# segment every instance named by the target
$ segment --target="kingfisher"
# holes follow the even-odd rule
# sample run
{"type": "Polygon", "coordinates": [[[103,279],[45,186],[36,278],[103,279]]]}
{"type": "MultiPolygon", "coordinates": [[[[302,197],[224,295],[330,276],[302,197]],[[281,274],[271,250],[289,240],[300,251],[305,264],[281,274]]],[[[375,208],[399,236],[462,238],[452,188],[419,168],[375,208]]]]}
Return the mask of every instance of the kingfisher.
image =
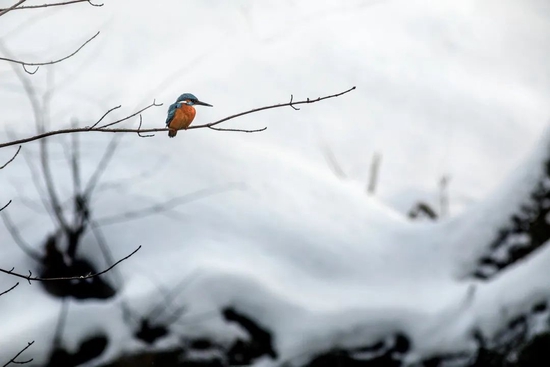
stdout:
{"type": "Polygon", "coordinates": [[[178,130],[183,129],[187,129],[195,118],[196,112],[194,105],[199,105],[213,107],[213,106],[207,103],[199,101],[197,97],[190,93],[184,93],[178,97],[175,103],[169,106],[167,119],[166,120],[166,125],[169,129],[168,136],[172,138],[172,137],[176,136],[178,130]]]}

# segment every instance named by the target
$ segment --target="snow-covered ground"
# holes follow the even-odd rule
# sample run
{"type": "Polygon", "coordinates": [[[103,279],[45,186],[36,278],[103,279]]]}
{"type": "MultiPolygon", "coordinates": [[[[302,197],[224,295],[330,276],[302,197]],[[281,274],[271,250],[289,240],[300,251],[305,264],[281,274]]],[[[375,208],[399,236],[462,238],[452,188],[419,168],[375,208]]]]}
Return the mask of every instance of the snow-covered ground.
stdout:
{"type": "MultiPolygon", "coordinates": [[[[318,353],[336,346],[363,346],[396,332],[405,332],[413,341],[412,359],[446,351],[463,351],[473,347],[469,332],[477,324],[490,336],[513,314],[548,295],[548,248],[488,282],[476,285],[474,298],[468,298],[471,282],[464,276],[540,175],[549,138],[539,141],[548,119],[550,6],[543,0],[383,1],[203,1],[199,2],[118,0],[97,8],[82,4],[55,10],[15,11],[1,18],[0,38],[10,52],[25,60],[49,60],[63,55],[100,29],[100,36],[69,61],[27,77],[41,93],[53,83],[52,128],[68,126],[74,118],[84,125],[96,121],[108,108],[123,105],[113,116],[124,116],[155,99],[166,105],[144,113],[144,127],[162,127],[167,106],[182,92],[192,92],[215,108],[199,108],[196,123],[208,122],[249,108],[296,99],[313,98],[358,86],[351,94],[294,110],[290,108],[261,112],[228,123],[226,127],[269,128],[261,134],[243,134],[191,129],[170,140],[163,134],[145,139],[127,135],[103,180],[115,181],[153,170],[153,177],[132,179],[123,189],[98,192],[93,215],[97,219],[208,188],[221,188],[225,191],[186,204],[169,213],[101,227],[116,259],[142,245],[141,251],[120,266],[125,281],[123,292],[112,301],[71,302],[64,341],[74,347],[82,337],[103,329],[112,339],[104,359],[140,347],[123,321],[119,304],[122,297],[141,311],[158,302],[158,291],[150,278],[169,288],[187,275],[193,278],[177,300],[190,306],[184,319],[233,304],[271,329],[281,361],[318,353]],[[436,204],[440,176],[451,176],[451,217],[435,224],[409,222],[404,215],[419,198],[436,204]],[[378,191],[374,197],[364,194],[373,152],[383,154],[378,191]],[[329,145],[349,178],[343,181],[333,174],[323,156],[322,146],[329,145]],[[518,172],[511,170],[530,156],[518,172]]],[[[11,357],[29,340],[37,340],[28,353],[40,362],[49,348],[61,302],[44,294],[37,284],[23,284],[0,300],[2,357],[11,357]]],[[[8,211],[27,241],[38,246],[52,226],[46,213],[32,210],[17,198],[40,201],[21,155],[1,173],[1,200],[15,199],[8,211]]],[[[23,137],[35,131],[32,113],[20,83],[8,64],[0,64],[0,104],[3,128],[23,137]]],[[[177,333],[227,338],[240,332],[217,317],[179,327],[177,333]]],[[[104,134],[82,134],[83,175],[91,174],[111,136],[104,134]]],[[[0,228],[3,243],[0,267],[26,270],[34,265],[11,241],[6,228],[0,228]]],[[[61,145],[52,139],[51,149],[59,190],[66,198],[72,189],[61,145]]],[[[80,251],[104,265],[91,234],[80,251]]],[[[23,146],[28,155],[36,154],[36,143],[23,146]]],[[[0,162],[14,152],[6,148],[0,152],[0,162]]],[[[1,277],[2,290],[15,280],[1,277]]]]}

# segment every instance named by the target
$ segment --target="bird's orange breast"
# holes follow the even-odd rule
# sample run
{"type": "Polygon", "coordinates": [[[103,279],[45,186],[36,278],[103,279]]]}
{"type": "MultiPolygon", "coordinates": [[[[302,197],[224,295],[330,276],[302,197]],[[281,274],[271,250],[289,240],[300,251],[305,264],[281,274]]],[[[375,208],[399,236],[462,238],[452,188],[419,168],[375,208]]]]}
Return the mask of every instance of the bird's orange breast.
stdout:
{"type": "Polygon", "coordinates": [[[183,129],[187,129],[190,125],[194,119],[196,114],[194,107],[183,104],[180,108],[176,109],[174,117],[170,123],[168,127],[176,130],[183,129]]]}

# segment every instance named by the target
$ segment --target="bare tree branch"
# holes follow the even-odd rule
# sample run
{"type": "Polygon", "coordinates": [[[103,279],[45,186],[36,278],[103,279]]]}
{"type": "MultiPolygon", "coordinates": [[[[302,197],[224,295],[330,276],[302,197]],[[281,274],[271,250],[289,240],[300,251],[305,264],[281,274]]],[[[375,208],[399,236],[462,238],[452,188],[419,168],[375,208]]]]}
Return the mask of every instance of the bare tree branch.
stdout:
{"type": "Polygon", "coordinates": [[[342,167],[338,161],[332,150],[328,144],[325,144],[323,148],[323,152],[325,156],[325,158],[330,168],[337,177],[341,179],[345,179],[348,177],[347,176],[342,167]]]}
{"type": "Polygon", "coordinates": [[[18,282],[10,288],[5,291],[1,292],[0,295],[1,296],[11,291],[16,288],[19,284],[19,282],[18,282]]]}
{"type": "MultiPolygon", "coordinates": [[[[135,116],[139,115],[146,110],[152,107],[159,107],[163,105],[162,103],[158,104],[157,105],[156,100],[153,100],[153,102],[147,106],[130,115],[110,123],[101,126],[96,129],[105,129],[109,127],[120,123],[128,120],[135,116]]],[[[91,127],[87,129],[90,130],[96,130],[95,128],[91,127]]],[[[135,130],[132,132],[136,132],[139,130],[135,130]]],[[[98,125],[97,124],[97,123],[93,125],[94,126],[98,125]]]]}
{"type": "Polygon", "coordinates": [[[141,245],[131,253],[116,262],[103,271],[92,274],[70,277],[53,277],[49,278],[33,277],[31,271],[29,271],[29,275],[25,275],[13,272],[14,268],[8,271],[0,268],[0,272],[27,280],[31,285],[31,281],[51,281],[74,280],[81,280],[93,278],[106,273],[125,260],[126,260],[133,255],[139,250],[141,249],[141,245]]]}
{"type": "Polygon", "coordinates": [[[106,111],[102,117],[89,128],[89,129],[93,129],[94,128],[109,114],[113,111],[122,107],[122,105],[118,105],[106,111]]]}
{"type": "Polygon", "coordinates": [[[1,16],[13,10],[17,9],[17,7],[27,1],[25,0],[21,0],[19,1],[13,5],[11,7],[7,8],[0,9],[0,16],[1,16]]]}
{"type": "MultiPolygon", "coordinates": [[[[50,165],[48,145],[46,140],[40,140],[40,164],[42,168],[42,172],[45,185],[50,201],[51,209],[61,228],[67,234],[71,233],[71,229],[64,215],[62,206],[55,185],[50,165]]],[[[50,113],[51,91],[50,84],[53,83],[50,71],[52,69],[48,69],[47,78],[48,91],[43,96],[41,105],[36,103],[37,114],[36,121],[36,127],[38,132],[44,132],[50,120],[50,113]]],[[[28,90],[30,91],[29,97],[35,94],[34,88],[29,84],[28,90]]],[[[20,76],[22,80],[28,81],[24,76],[20,76]]]]}
{"type": "Polygon", "coordinates": [[[12,200],[9,200],[7,204],[6,204],[2,207],[0,208],[0,212],[4,210],[6,208],[11,204],[12,200]]]}
{"type": "Polygon", "coordinates": [[[16,152],[4,165],[0,166],[0,169],[3,169],[14,160],[19,153],[21,149],[22,146],[20,145],[17,150],[16,152]]]}
{"type": "Polygon", "coordinates": [[[43,259],[42,256],[27,243],[20,235],[18,230],[12,222],[7,212],[2,212],[1,214],[4,224],[11,236],[13,240],[27,256],[40,263],[43,259]]]}
{"type": "Polygon", "coordinates": [[[6,367],[10,365],[11,364],[26,364],[32,362],[33,360],[32,358],[28,360],[24,361],[16,361],[17,358],[23,353],[32,345],[34,344],[34,341],[30,341],[32,342],[28,342],[27,346],[25,347],[21,350],[9,361],[5,364],[4,363],[3,367],[6,367]]]}
{"type": "Polygon", "coordinates": [[[63,61],[73,56],[77,53],[83,48],[90,42],[100,34],[99,30],[97,33],[86,41],[78,48],[74,52],[64,57],[54,60],[46,62],[29,62],[18,60],[12,58],[0,57],[0,61],[5,61],[17,64],[22,65],[25,71],[29,74],[35,74],[40,66],[47,65],[52,65],[63,61]],[[36,66],[36,69],[31,73],[27,68],[25,68],[29,66],[36,66]]]}
{"type": "Polygon", "coordinates": [[[77,3],[81,3],[85,2],[92,6],[97,7],[101,7],[104,5],[103,3],[99,4],[92,3],[91,0],[74,0],[56,3],[49,3],[38,5],[18,6],[27,0],[22,0],[10,8],[6,9],[0,9],[0,16],[3,15],[3,11],[5,11],[31,9],[43,8],[59,6],[69,5],[77,3]]]}
{"type": "Polygon", "coordinates": [[[247,133],[251,133],[262,132],[266,130],[267,128],[268,127],[263,127],[265,128],[251,130],[247,129],[241,129],[223,128],[219,128],[208,126],[208,128],[213,130],[220,131],[240,132],[247,133]]]}
{"type": "MultiPolygon", "coordinates": [[[[126,128],[107,128],[111,126],[127,120],[139,114],[148,108],[163,105],[154,103],[135,113],[124,118],[108,124],[98,127],[94,127],[72,128],[56,130],[42,133],[33,136],[4,143],[0,143],[0,149],[8,146],[19,145],[33,141],[56,135],[73,133],[88,132],[125,133],[132,133],[137,134],[138,132],[142,134],[160,132],[166,132],[170,130],[166,128],[134,129],[126,128]]],[[[235,114],[214,122],[200,125],[190,125],[187,130],[205,128],[211,128],[226,121],[249,114],[269,109],[285,107],[291,107],[295,105],[315,103],[324,100],[341,96],[356,89],[355,86],[347,90],[336,94],[323,97],[319,97],[315,99],[307,99],[302,101],[285,103],[262,107],[235,114]]],[[[237,129],[227,129],[227,131],[242,131],[237,129]]],[[[248,130],[246,132],[254,132],[256,131],[248,130]]]]}
{"type": "MultiPolygon", "coordinates": [[[[48,114],[43,112],[48,112],[49,94],[45,94],[43,102],[45,106],[43,109],[36,95],[36,92],[33,86],[26,77],[16,66],[12,64],[12,68],[22,84],[24,88],[32,108],[36,127],[38,133],[44,133],[45,129],[45,118],[49,118],[48,114]]],[[[57,197],[51,176],[47,154],[47,147],[44,141],[40,141],[40,157],[47,191],[51,201],[52,214],[54,214],[54,218],[58,221],[59,226],[67,233],[69,228],[62,214],[62,210],[57,197]]],[[[9,55],[9,50],[0,41],[0,49],[5,53],[9,55]]],[[[50,83],[50,78],[48,78],[48,83],[50,83]]]]}
{"type": "Polygon", "coordinates": [[[100,160],[95,170],[89,180],[82,194],[89,200],[102,174],[104,173],[112,159],[116,150],[118,147],[121,140],[119,136],[115,136],[110,142],[105,150],[103,155],[100,160]]]}
{"type": "Polygon", "coordinates": [[[372,158],[370,169],[369,184],[368,182],[367,190],[367,194],[374,195],[378,181],[379,174],[379,170],[381,159],[382,156],[378,153],[375,152],[372,158]]]}
{"type": "Polygon", "coordinates": [[[114,224],[148,216],[165,211],[170,210],[178,206],[207,197],[238,188],[242,188],[243,186],[239,184],[229,184],[227,185],[214,187],[198,190],[175,198],[171,198],[163,202],[159,203],[143,208],[100,218],[95,222],[101,226],[114,224]]]}

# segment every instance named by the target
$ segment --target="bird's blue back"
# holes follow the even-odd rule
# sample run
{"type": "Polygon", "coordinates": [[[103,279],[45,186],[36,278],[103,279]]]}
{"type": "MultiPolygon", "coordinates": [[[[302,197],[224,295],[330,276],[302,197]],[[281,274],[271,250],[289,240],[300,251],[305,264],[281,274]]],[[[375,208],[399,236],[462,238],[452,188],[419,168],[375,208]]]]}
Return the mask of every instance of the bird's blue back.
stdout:
{"type": "Polygon", "coordinates": [[[175,115],[176,110],[178,107],[179,103],[177,102],[175,103],[174,103],[169,106],[168,113],[166,121],[166,126],[168,126],[174,117],[175,115]]]}

